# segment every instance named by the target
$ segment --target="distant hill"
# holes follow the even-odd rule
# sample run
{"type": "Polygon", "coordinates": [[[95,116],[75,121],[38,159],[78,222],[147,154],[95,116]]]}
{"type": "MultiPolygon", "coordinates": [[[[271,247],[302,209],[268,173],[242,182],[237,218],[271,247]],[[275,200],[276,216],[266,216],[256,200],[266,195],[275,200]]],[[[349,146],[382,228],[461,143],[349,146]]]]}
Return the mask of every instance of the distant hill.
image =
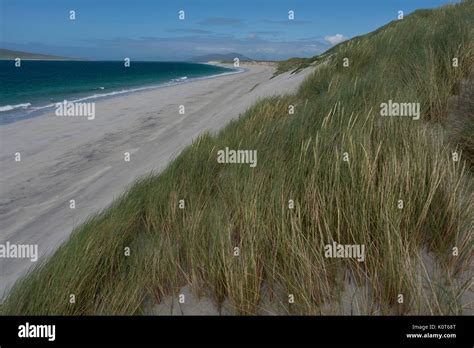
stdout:
{"type": "Polygon", "coordinates": [[[237,58],[241,61],[252,61],[254,60],[243,55],[236,53],[229,53],[227,54],[211,54],[200,56],[192,57],[189,61],[198,62],[219,61],[232,61],[236,58],[237,58]]]}
{"type": "Polygon", "coordinates": [[[16,58],[20,58],[24,60],[79,60],[77,59],[69,58],[57,56],[41,54],[32,53],[26,52],[16,51],[5,49],[1,49],[0,47],[0,60],[11,60],[16,58]]]}

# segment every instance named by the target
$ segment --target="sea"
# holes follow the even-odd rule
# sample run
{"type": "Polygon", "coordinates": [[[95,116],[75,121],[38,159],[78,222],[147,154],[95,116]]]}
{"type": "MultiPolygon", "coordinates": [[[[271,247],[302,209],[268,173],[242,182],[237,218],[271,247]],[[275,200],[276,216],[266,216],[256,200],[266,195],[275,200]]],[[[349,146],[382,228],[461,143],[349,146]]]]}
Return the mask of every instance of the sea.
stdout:
{"type": "Polygon", "coordinates": [[[110,98],[116,96],[139,91],[184,83],[198,79],[210,78],[218,75],[239,73],[242,69],[235,69],[214,65],[183,62],[137,62],[131,61],[129,67],[125,66],[124,61],[43,61],[21,60],[21,67],[16,67],[13,60],[0,61],[0,125],[6,124],[33,117],[37,117],[54,108],[57,103],[91,101],[102,98],[110,98]]]}

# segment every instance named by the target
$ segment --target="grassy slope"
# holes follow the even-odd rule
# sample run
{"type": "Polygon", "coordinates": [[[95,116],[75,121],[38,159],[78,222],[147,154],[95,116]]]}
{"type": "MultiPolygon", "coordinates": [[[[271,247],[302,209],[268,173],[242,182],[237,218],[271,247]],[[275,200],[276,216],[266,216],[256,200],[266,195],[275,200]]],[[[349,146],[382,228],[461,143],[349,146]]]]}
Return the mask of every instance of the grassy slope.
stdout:
{"type": "Polygon", "coordinates": [[[6,314],[142,314],[144,298],[151,293],[158,300],[190,282],[197,291],[208,292],[218,303],[227,297],[238,313],[252,314],[258,311],[262,285],[283,288],[283,294],[293,294],[296,302],[287,308],[291,313],[316,314],[324,312],[322,304],[336,301],[344,282],[339,279],[343,271],[350,272],[355,282],[369,287],[371,305],[363,310],[367,313],[460,313],[459,286],[454,277],[469,266],[472,259],[469,224],[472,213],[472,184],[463,161],[453,162],[450,154],[457,148],[447,141],[442,126],[448,97],[472,60],[474,5],[471,1],[431,11],[419,11],[376,32],[339,45],[295,95],[262,100],[216,136],[202,135],[161,173],[143,178],[109,208],[76,229],[70,239],[39,269],[18,282],[1,309],[6,314]],[[323,245],[333,240],[343,244],[366,244],[366,262],[323,258],[323,245]],[[389,101],[421,102],[422,120],[379,117],[379,103],[389,101]],[[216,151],[225,147],[258,150],[258,166],[217,164],[216,151]],[[427,251],[437,257],[446,279],[437,278],[421,260],[427,251]],[[455,70],[450,64],[452,57],[460,57],[461,66],[455,70]],[[288,104],[296,104],[296,114],[287,115],[288,104]],[[398,293],[404,293],[405,303],[399,306],[396,302],[398,293]],[[178,209],[178,199],[186,199],[186,209],[178,209]],[[342,68],[343,57],[350,58],[350,68],[342,68]],[[240,246],[241,256],[233,257],[234,246],[240,246]],[[69,304],[69,294],[76,294],[76,304],[69,304]],[[295,200],[295,209],[288,209],[288,199],[295,200]],[[456,245],[460,255],[453,258],[451,251],[456,245]],[[397,208],[398,199],[405,201],[403,210],[397,208]],[[349,154],[349,163],[342,160],[343,151],[349,154]],[[124,249],[131,247],[131,257],[124,256],[124,249]]]}

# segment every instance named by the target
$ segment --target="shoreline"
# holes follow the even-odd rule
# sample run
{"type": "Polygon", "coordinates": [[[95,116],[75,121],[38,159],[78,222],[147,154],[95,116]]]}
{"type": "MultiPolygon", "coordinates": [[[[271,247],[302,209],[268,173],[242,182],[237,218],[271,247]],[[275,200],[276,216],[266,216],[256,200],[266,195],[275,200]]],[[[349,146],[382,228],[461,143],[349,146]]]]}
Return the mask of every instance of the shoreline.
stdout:
{"type": "MultiPolygon", "coordinates": [[[[210,65],[215,65],[229,69],[233,69],[233,71],[226,72],[217,74],[198,77],[187,78],[183,80],[177,78],[169,81],[156,84],[129,86],[115,89],[103,94],[97,93],[91,95],[83,96],[79,95],[75,96],[71,96],[72,100],[66,100],[73,103],[82,102],[90,100],[103,100],[128,95],[134,93],[151,90],[179,85],[207,79],[211,79],[229,75],[237,74],[245,72],[245,69],[232,67],[224,64],[207,64],[210,65]]],[[[58,102],[45,105],[35,106],[31,106],[31,102],[24,102],[13,105],[4,105],[0,106],[0,120],[0,127],[9,124],[28,119],[42,116],[50,111],[59,103],[64,101],[58,101],[58,102]],[[10,107],[13,109],[3,110],[1,109],[10,107]]]]}
{"type": "MultiPolygon", "coordinates": [[[[38,245],[38,258],[40,263],[67,240],[72,230],[91,216],[104,209],[137,179],[147,174],[160,172],[187,146],[203,132],[215,133],[245,111],[261,98],[295,92],[303,79],[311,73],[311,68],[296,74],[282,74],[272,79],[274,67],[260,65],[252,66],[241,64],[247,71],[185,83],[108,98],[100,99],[96,104],[96,117],[93,121],[82,117],[57,117],[52,113],[0,126],[0,135],[2,150],[0,158],[0,185],[2,193],[0,201],[0,243],[38,245]],[[14,162],[15,153],[21,153],[21,162],[14,162]],[[179,114],[178,107],[185,104],[185,114],[179,114]],[[124,161],[124,153],[129,153],[130,162],[124,161]],[[75,200],[75,209],[70,208],[70,200],[75,200]]],[[[2,278],[0,296],[2,300],[15,281],[36,264],[27,259],[2,259],[0,271],[2,278]]]]}

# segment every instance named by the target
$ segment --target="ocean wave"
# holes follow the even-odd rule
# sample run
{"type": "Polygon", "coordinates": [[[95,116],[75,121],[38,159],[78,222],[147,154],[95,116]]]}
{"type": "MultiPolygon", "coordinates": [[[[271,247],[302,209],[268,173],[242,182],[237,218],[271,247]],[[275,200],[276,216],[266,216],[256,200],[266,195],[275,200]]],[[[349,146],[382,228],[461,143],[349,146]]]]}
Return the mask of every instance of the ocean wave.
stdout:
{"type": "Polygon", "coordinates": [[[172,81],[177,82],[179,82],[187,80],[188,77],[186,76],[184,76],[179,78],[173,79],[172,80],[172,81]]]}
{"type": "Polygon", "coordinates": [[[9,111],[16,109],[21,108],[25,109],[31,106],[31,103],[21,103],[23,104],[11,105],[0,106],[0,112],[9,111]]]}

